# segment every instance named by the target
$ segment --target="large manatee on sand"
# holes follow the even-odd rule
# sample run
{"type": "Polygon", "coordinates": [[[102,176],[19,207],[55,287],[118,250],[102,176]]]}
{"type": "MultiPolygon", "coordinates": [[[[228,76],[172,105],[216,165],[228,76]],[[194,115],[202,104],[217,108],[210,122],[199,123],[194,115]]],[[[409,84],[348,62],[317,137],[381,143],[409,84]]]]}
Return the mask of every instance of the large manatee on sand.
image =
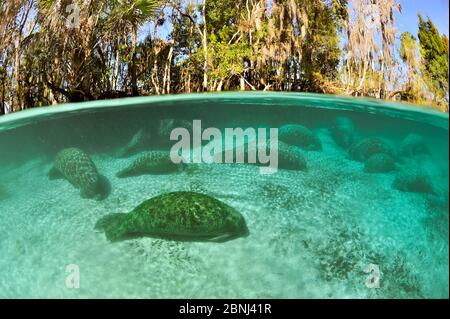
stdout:
{"type": "Polygon", "coordinates": [[[81,197],[86,198],[94,198],[98,200],[104,199],[109,194],[109,184],[105,177],[101,176],[98,172],[96,166],[88,154],[86,154],[83,150],[76,148],[66,148],[59,152],[55,158],[54,165],[48,174],[48,175],[51,180],[61,178],[65,179],[71,183],[75,187],[79,189],[81,197]]]}
{"type": "Polygon", "coordinates": [[[248,235],[249,233],[244,217],[238,211],[224,203],[210,196],[193,192],[174,192],[161,195],[145,201],[129,213],[110,214],[100,219],[96,224],[95,228],[105,232],[106,238],[112,242],[144,236],[174,240],[195,241],[206,241],[221,242],[248,235]]]}

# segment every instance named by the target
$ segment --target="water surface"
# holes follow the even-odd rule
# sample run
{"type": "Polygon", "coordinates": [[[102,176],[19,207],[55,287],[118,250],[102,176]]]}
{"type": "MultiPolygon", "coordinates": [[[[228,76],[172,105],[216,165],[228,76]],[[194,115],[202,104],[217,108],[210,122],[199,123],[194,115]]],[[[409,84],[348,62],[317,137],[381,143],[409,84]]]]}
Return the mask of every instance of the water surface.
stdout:
{"type": "Polygon", "coordinates": [[[9,298],[347,298],[448,298],[449,291],[448,130],[448,115],[401,104],[385,103],[375,100],[343,98],[333,96],[301,94],[240,94],[235,93],[143,98],[93,102],[30,110],[0,118],[0,297],[9,298]],[[118,153],[141,128],[157,131],[162,121],[169,118],[184,124],[200,118],[203,127],[232,128],[282,127],[287,124],[300,124],[310,129],[321,141],[322,151],[301,151],[308,165],[307,171],[280,170],[274,175],[261,175],[257,166],[239,164],[200,164],[193,170],[157,175],[145,175],[120,180],[115,174],[144,151],[161,147],[167,140],[159,141],[126,157],[119,157],[118,153]],[[237,209],[246,219],[251,235],[222,243],[173,241],[151,238],[140,238],[114,243],[108,242],[103,233],[94,230],[95,221],[109,213],[127,213],[147,198],[174,191],[194,191],[210,195],[237,209]],[[346,117],[354,123],[357,138],[377,137],[387,141],[398,154],[405,137],[412,133],[421,135],[430,153],[396,157],[396,169],[389,173],[371,174],[364,172],[364,164],[351,158],[348,148],[338,145],[329,131],[337,117],[346,117]],[[65,180],[49,180],[47,175],[58,152],[67,147],[79,147],[89,154],[99,170],[110,182],[110,195],[102,201],[81,198],[78,190],[65,180]],[[401,191],[391,186],[399,173],[414,170],[426,176],[434,188],[433,194],[401,191]],[[66,266],[76,264],[80,270],[80,289],[70,289],[66,284],[66,266]],[[365,284],[369,275],[366,271],[370,264],[378,266],[381,273],[379,289],[371,289],[365,284]]]}

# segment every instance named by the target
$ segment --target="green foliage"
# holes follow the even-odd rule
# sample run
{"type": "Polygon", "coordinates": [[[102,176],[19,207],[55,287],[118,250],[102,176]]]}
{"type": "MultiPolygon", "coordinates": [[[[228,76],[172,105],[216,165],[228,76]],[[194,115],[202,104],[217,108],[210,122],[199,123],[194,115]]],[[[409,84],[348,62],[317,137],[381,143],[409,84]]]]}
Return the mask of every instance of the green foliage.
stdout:
{"type": "Polygon", "coordinates": [[[307,91],[322,92],[327,92],[324,81],[331,81],[336,79],[338,73],[337,68],[339,63],[341,52],[339,46],[339,38],[336,30],[337,30],[342,20],[346,15],[344,10],[346,1],[339,1],[335,0],[332,7],[314,5],[308,15],[310,23],[303,46],[303,56],[300,67],[303,71],[304,75],[300,81],[303,81],[303,90],[307,91]]]}
{"type": "Polygon", "coordinates": [[[427,86],[423,78],[424,68],[423,69],[422,57],[415,37],[408,32],[403,32],[400,38],[400,57],[407,67],[407,80],[405,84],[405,87],[401,95],[401,99],[404,100],[420,104],[425,103],[426,99],[426,88],[427,86]]]}
{"type": "Polygon", "coordinates": [[[449,66],[448,61],[449,57],[448,46],[448,39],[445,35],[441,36],[439,32],[429,17],[426,22],[419,13],[418,17],[419,21],[419,30],[418,35],[420,42],[420,47],[424,62],[424,72],[427,79],[427,83],[435,95],[435,100],[439,102],[443,101],[444,99],[448,102],[448,82],[449,66]]]}
{"type": "Polygon", "coordinates": [[[414,36],[408,32],[401,33],[400,42],[401,40],[400,56],[403,61],[406,62],[410,61],[411,59],[410,53],[416,51],[417,47],[416,40],[414,36]]]}
{"type": "Polygon", "coordinates": [[[234,43],[229,45],[223,42],[217,42],[215,39],[210,42],[209,48],[210,66],[209,73],[213,79],[222,79],[243,73],[244,71],[244,59],[250,56],[251,52],[251,48],[245,43],[234,43]]]}
{"type": "Polygon", "coordinates": [[[155,12],[161,4],[161,0],[111,0],[109,4],[110,10],[108,14],[108,18],[111,23],[118,23],[122,21],[126,21],[135,26],[140,25],[146,22],[154,16],[155,12]]]}
{"type": "Polygon", "coordinates": [[[0,115],[12,106],[13,111],[43,105],[136,95],[228,90],[266,90],[338,93],[386,98],[400,98],[416,103],[438,103],[448,107],[448,37],[440,35],[433,23],[419,16],[419,45],[412,35],[406,33],[400,36],[400,55],[395,49],[396,30],[393,12],[399,10],[398,1],[384,0],[250,0],[213,0],[201,1],[126,0],[90,1],[87,6],[83,0],[19,0],[0,3],[0,115]],[[78,4],[80,11],[80,27],[71,28],[67,26],[67,5],[78,4]],[[404,75],[395,61],[400,59],[407,68],[404,75]],[[374,19],[375,28],[370,29],[364,21],[374,19]]]}
{"type": "Polygon", "coordinates": [[[345,21],[349,20],[348,19],[348,12],[347,8],[348,4],[348,0],[332,0],[331,5],[331,13],[333,17],[336,22],[338,29],[338,31],[343,31],[343,29],[345,25],[345,21]]]}

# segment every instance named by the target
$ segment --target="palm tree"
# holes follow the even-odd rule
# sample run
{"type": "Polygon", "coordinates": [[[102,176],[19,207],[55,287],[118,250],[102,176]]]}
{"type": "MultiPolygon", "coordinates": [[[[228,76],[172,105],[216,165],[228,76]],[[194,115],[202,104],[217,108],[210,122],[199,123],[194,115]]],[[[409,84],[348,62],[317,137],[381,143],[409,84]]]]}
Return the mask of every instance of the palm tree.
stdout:
{"type": "Polygon", "coordinates": [[[66,6],[74,4],[69,0],[38,0],[38,6],[39,10],[38,15],[43,27],[43,35],[48,38],[51,33],[52,38],[46,42],[49,47],[56,47],[52,51],[59,56],[55,57],[56,63],[66,61],[65,65],[58,65],[61,75],[57,76],[61,81],[51,77],[48,84],[53,90],[63,95],[70,101],[80,101],[101,96],[108,96],[115,92],[117,80],[113,75],[113,82],[107,75],[108,61],[105,57],[105,52],[115,51],[115,72],[118,72],[121,48],[119,40],[131,38],[130,63],[128,67],[128,74],[131,78],[132,95],[138,95],[136,64],[137,31],[140,26],[152,18],[161,2],[157,0],[112,0],[108,1],[90,0],[79,0],[75,3],[79,9],[79,26],[67,32],[67,21],[59,17],[66,15],[66,6]],[[107,88],[97,89],[101,85],[107,88]],[[48,29],[52,32],[44,32],[48,29]],[[99,92],[91,92],[95,89],[99,92]]]}
{"type": "Polygon", "coordinates": [[[144,24],[154,17],[156,11],[161,4],[161,0],[114,0],[109,1],[108,10],[108,15],[106,19],[106,24],[107,32],[114,34],[120,33],[127,34],[131,33],[131,62],[130,67],[132,94],[134,95],[138,95],[136,59],[137,60],[136,52],[138,37],[137,33],[140,26],[144,24]]]}

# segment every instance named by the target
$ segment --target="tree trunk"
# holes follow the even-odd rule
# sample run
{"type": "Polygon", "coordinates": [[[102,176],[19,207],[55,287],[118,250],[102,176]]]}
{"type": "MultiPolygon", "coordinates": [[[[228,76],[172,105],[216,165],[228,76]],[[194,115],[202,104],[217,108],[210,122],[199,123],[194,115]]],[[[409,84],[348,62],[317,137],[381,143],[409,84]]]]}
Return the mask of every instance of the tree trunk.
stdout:
{"type": "Polygon", "coordinates": [[[6,106],[5,97],[6,85],[4,79],[1,79],[2,86],[1,90],[0,105],[0,115],[2,115],[6,114],[6,106]]]}
{"type": "Polygon", "coordinates": [[[218,92],[222,91],[223,83],[223,79],[224,78],[220,79],[219,83],[218,83],[216,91],[218,92]]]}
{"type": "Polygon", "coordinates": [[[204,91],[208,91],[208,73],[207,75],[208,69],[208,52],[207,35],[206,14],[206,0],[204,0],[203,6],[202,9],[203,28],[202,37],[202,43],[204,54],[204,70],[203,83],[203,87],[204,91]]]}
{"type": "MultiPolygon", "coordinates": [[[[20,51],[21,35],[20,33],[17,39],[16,38],[15,52],[14,73],[14,88],[17,101],[17,104],[18,110],[23,110],[22,95],[21,85],[20,72],[20,51]]],[[[13,106],[13,111],[15,111],[14,104],[13,106]]]]}
{"type": "Polygon", "coordinates": [[[191,93],[191,75],[189,71],[188,72],[188,77],[185,89],[186,94],[187,93],[191,93]]]}
{"type": "Polygon", "coordinates": [[[240,81],[240,89],[241,91],[245,91],[245,80],[243,76],[241,74],[240,81]]]}
{"type": "Polygon", "coordinates": [[[153,66],[151,75],[151,79],[155,94],[157,95],[161,95],[160,86],[158,75],[159,70],[158,63],[158,56],[160,51],[159,46],[158,46],[154,48],[153,55],[153,66]]]}
{"type": "Polygon", "coordinates": [[[137,82],[137,76],[136,63],[137,59],[136,55],[137,39],[137,26],[133,26],[132,35],[132,52],[131,71],[131,77],[132,95],[134,96],[138,96],[139,94],[137,82]]]}
{"type": "Polygon", "coordinates": [[[173,56],[174,44],[174,39],[169,42],[170,47],[168,55],[166,62],[164,77],[164,93],[166,94],[170,94],[171,84],[171,69],[173,56]]]}
{"type": "Polygon", "coordinates": [[[113,75],[112,80],[112,90],[117,91],[117,86],[119,69],[120,61],[120,52],[119,48],[120,42],[120,38],[118,38],[117,43],[116,55],[115,58],[113,75]]]}

